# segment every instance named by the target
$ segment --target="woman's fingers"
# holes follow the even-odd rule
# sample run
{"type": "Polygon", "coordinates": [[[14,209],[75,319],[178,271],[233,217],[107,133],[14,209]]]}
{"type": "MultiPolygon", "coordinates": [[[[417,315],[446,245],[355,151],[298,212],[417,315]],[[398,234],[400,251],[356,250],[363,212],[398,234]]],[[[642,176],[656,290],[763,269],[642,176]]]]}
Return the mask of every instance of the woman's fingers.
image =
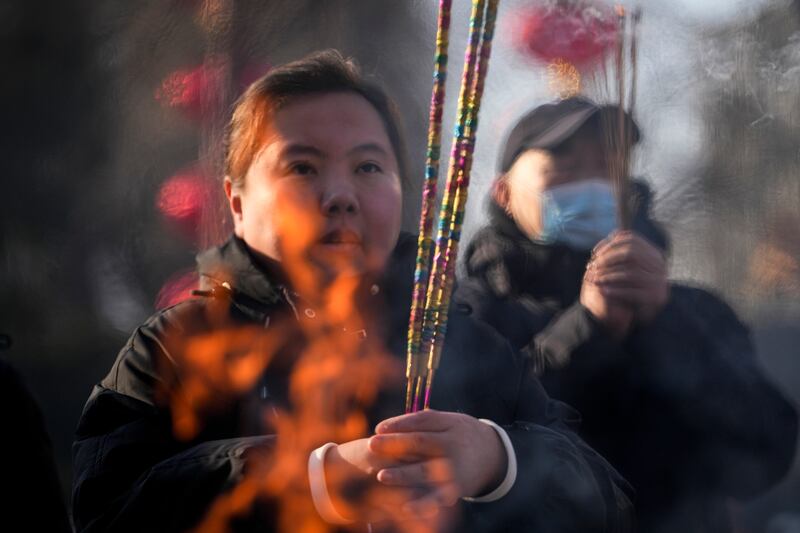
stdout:
{"type": "Polygon", "coordinates": [[[369,492],[362,506],[362,513],[366,521],[375,523],[379,523],[387,520],[395,523],[407,520],[411,517],[402,508],[409,502],[419,498],[419,494],[407,488],[399,487],[381,486],[369,492]]]}
{"type": "Polygon", "coordinates": [[[442,507],[450,507],[456,504],[460,498],[459,487],[454,483],[445,483],[440,485],[423,497],[407,503],[403,506],[403,510],[409,514],[430,513],[433,509],[437,510],[442,507]]]}
{"type": "Polygon", "coordinates": [[[378,481],[386,485],[395,486],[409,486],[414,487],[427,486],[441,484],[453,481],[453,473],[451,464],[449,460],[440,458],[396,467],[387,468],[380,471],[377,476],[378,481]]]}
{"type": "Polygon", "coordinates": [[[430,409],[424,410],[387,419],[378,424],[376,428],[376,434],[391,433],[414,432],[437,432],[449,430],[452,425],[452,413],[445,413],[430,409]]]}
{"type": "Polygon", "coordinates": [[[375,435],[369,439],[368,445],[370,452],[383,457],[403,461],[414,461],[424,458],[437,457],[443,455],[446,449],[442,434],[427,432],[410,432],[408,433],[394,433],[375,435]]]}

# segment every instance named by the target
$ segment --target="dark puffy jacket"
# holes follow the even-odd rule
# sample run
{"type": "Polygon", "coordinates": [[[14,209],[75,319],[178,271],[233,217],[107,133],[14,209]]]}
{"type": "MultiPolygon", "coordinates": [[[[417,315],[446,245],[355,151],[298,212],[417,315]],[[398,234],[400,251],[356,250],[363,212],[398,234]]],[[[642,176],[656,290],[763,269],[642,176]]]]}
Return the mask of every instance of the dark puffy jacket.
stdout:
{"type": "MultiPolygon", "coordinates": [[[[575,407],[582,414],[581,437],[608,459],[634,487],[638,520],[642,531],[731,531],[725,500],[752,498],[778,481],[787,472],[795,448],[797,417],[792,405],[763,377],[747,329],[723,301],[703,290],[673,284],[669,303],[652,324],[634,329],[621,343],[612,340],[577,299],[589,254],[556,245],[544,246],[528,240],[504,210],[491,203],[489,225],[478,232],[467,248],[465,262],[468,278],[455,298],[460,308],[494,327],[527,357],[550,395],[575,407]]],[[[664,234],[648,216],[650,190],[637,182],[638,208],[634,229],[666,252],[668,247],[664,234]]]]}
{"type": "MultiPolygon", "coordinates": [[[[173,429],[183,418],[164,397],[185,381],[185,343],[214,331],[232,331],[237,327],[264,328],[268,331],[314,318],[314,312],[282,284],[276,266],[255,261],[244,243],[236,238],[200,256],[201,285],[209,297],[191,299],[158,313],[135,331],[105,379],[95,387],[81,417],[74,446],[73,518],[79,532],[138,532],[183,531],[196,524],[222,495],[229,494],[252,465],[253,451],[265,457],[282,442],[264,415],[276,407],[292,413],[288,380],[302,333],[296,327],[283,334],[286,344],[254,385],[236,396],[219,390],[216,404],[205,414],[200,432],[189,440],[176,439],[173,429]]],[[[540,384],[527,373],[508,344],[488,328],[455,311],[450,316],[446,347],[433,392],[431,407],[491,419],[507,428],[520,465],[517,481],[509,494],[495,503],[460,504],[462,521],[458,531],[626,531],[631,521],[628,485],[604,460],[581,441],[567,426],[572,410],[549,399],[540,384]]],[[[387,276],[365,298],[383,298],[382,322],[376,327],[396,361],[403,363],[416,239],[404,234],[397,247],[387,276]]],[[[251,508],[238,514],[234,531],[276,531],[277,500],[264,496],[251,508]]],[[[370,425],[402,411],[404,386],[399,382],[385,390],[368,413],[370,425]]],[[[304,473],[296,481],[303,498],[310,499],[304,473]]],[[[311,449],[300,450],[305,458],[311,449]]]]}
{"type": "Polygon", "coordinates": [[[2,485],[0,489],[0,532],[44,531],[56,533],[67,533],[71,531],[66,507],[63,501],[62,489],[53,456],[51,444],[40,408],[17,372],[4,361],[0,360],[0,421],[7,432],[0,441],[0,456],[2,460],[2,485]]]}

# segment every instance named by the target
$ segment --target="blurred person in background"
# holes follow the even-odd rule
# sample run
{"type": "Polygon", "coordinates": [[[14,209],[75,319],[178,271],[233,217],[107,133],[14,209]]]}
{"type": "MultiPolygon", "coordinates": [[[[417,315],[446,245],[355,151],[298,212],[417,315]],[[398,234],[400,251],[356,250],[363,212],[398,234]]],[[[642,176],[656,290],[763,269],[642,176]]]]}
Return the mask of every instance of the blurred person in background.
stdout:
{"type": "MultiPolygon", "coordinates": [[[[0,531],[44,531],[56,533],[67,533],[71,531],[61,485],[53,457],[52,446],[40,408],[18,372],[4,360],[0,359],[0,418],[5,432],[0,440],[0,455],[3,459],[2,480],[0,487],[0,531]]],[[[0,333],[0,353],[11,347],[11,338],[0,333]]]]}
{"type": "MultiPolygon", "coordinates": [[[[464,255],[467,279],[455,297],[460,308],[494,327],[522,351],[552,397],[566,402],[582,413],[581,436],[610,461],[634,485],[638,520],[642,531],[732,531],[726,500],[752,498],[776,483],[788,471],[795,448],[798,415],[780,392],[764,377],[747,330],[726,303],[707,291],[668,282],[669,239],[664,231],[651,217],[651,191],[642,181],[631,181],[634,212],[631,230],[617,230],[617,200],[609,175],[608,139],[616,133],[617,107],[600,105],[578,96],[534,108],[513,127],[500,153],[499,172],[489,203],[489,223],[475,235],[464,255]]],[[[625,117],[634,145],[641,134],[630,117],[625,117]]]]}
{"type": "Polygon", "coordinates": [[[235,229],[228,242],[199,255],[200,296],[157,313],[134,332],[105,379],[94,388],[80,420],[74,450],[74,520],[78,531],[184,531],[199,524],[203,531],[323,531],[328,529],[434,531],[449,527],[457,531],[627,531],[631,521],[627,482],[568,428],[570,409],[549,399],[536,379],[497,333],[456,311],[449,318],[448,340],[431,401],[434,409],[401,416],[405,389],[402,375],[417,238],[400,232],[401,186],[405,173],[403,140],[391,100],[336,52],[322,52],[275,69],[249,87],[234,109],[228,137],[225,188],[235,229]],[[349,359],[338,348],[361,354],[349,359]]]}

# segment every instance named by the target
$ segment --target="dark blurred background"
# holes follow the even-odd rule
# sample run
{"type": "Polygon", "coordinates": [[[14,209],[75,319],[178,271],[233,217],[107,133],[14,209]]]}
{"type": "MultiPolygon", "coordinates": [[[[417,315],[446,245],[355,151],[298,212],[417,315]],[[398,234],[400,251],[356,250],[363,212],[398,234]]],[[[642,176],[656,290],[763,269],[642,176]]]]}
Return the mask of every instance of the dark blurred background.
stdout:
{"type": "MultiPolygon", "coordinates": [[[[66,495],[71,480],[70,443],[79,414],[92,385],[104,376],[131,331],[156,309],[185,292],[195,252],[224,234],[224,212],[219,209],[220,137],[229,106],[243,86],[270,67],[320,48],[335,47],[356,58],[365,70],[378,76],[400,104],[408,131],[413,185],[406,192],[405,227],[415,229],[423,162],[435,27],[434,0],[165,0],[41,1],[6,0],[0,3],[0,160],[5,164],[0,204],[0,332],[11,336],[14,345],[0,355],[20,371],[42,406],[66,495]]],[[[658,215],[676,239],[673,275],[722,292],[752,328],[766,370],[795,402],[800,402],[800,87],[800,3],[791,1],[711,3],[706,6],[681,9],[644,0],[639,118],[646,135],[636,166],[657,191],[658,215]]],[[[508,0],[502,4],[476,159],[466,239],[482,220],[482,198],[491,182],[497,146],[507,126],[524,110],[550,98],[541,70],[514,54],[509,28],[514,12],[533,0],[508,0]]],[[[740,531],[800,532],[800,470],[797,466],[785,482],[755,502],[734,506],[740,531]]],[[[469,2],[456,0],[449,95],[455,97],[469,2]]],[[[4,438],[13,438],[13,428],[4,428],[4,438]]]]}

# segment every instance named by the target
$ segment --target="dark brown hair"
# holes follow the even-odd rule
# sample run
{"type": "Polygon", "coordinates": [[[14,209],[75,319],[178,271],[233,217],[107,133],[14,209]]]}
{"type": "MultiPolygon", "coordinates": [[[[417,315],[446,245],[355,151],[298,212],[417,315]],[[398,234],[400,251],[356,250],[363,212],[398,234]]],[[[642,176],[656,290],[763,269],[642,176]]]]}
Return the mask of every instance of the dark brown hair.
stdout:
{"type": "Polygon", "coordinates": [[[251,84],[235,104],[226,139],[226,174],[235,185],[242,185],[246,173],[262,145],[267,123],[273,114],[295,98],[323,93],[352,92],[361,95],[373,106],[382,119],[397,160],[401,183],[405,183],[407,176],[406,149],[398,112],[395,104],[380,86],[366,79],[353,61],[345,58],[336,50],[327,50],[314,53],[304,58],[273,69],[260,79],[251,84]]]}

